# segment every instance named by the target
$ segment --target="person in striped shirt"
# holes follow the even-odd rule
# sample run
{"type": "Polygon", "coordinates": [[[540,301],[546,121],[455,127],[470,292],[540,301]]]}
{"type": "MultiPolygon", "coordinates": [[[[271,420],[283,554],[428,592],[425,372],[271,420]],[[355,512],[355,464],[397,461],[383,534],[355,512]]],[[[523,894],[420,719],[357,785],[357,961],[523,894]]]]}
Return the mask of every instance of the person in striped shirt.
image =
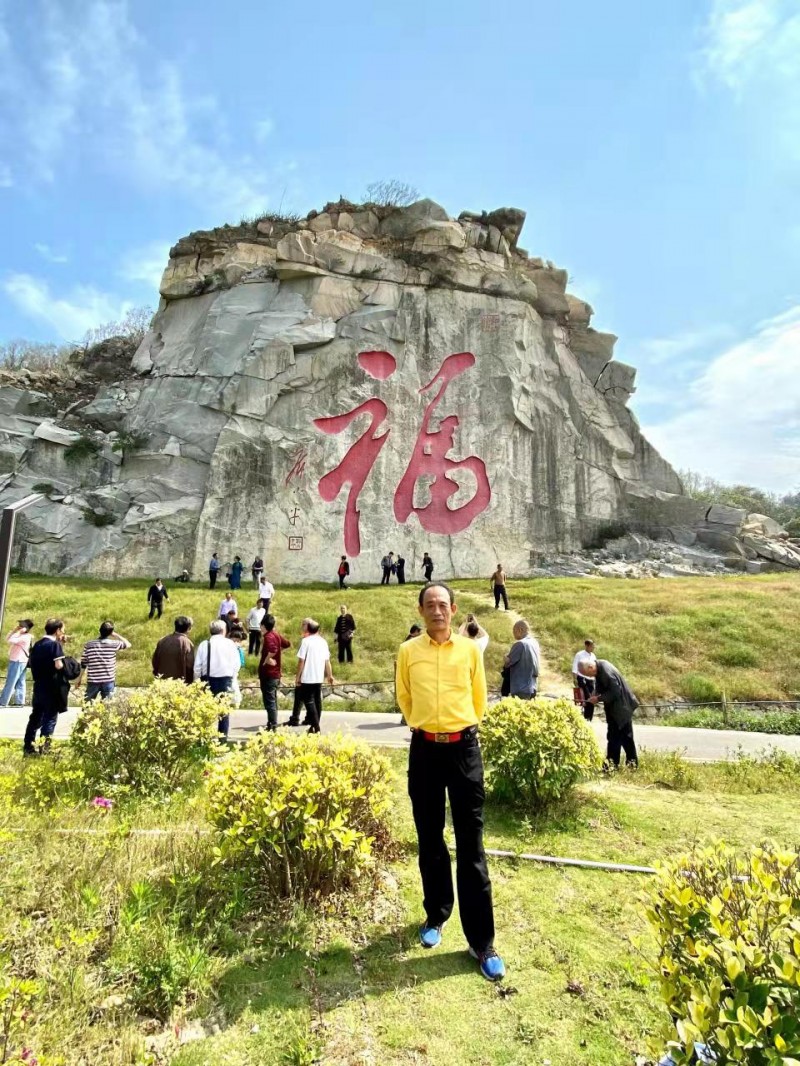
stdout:
{"type": "Polygon", "coordinates": [[[130,642],[115,631],[113,621],[107,620],[101,624],[99,631],[99,639],[88,641],[84,646],[80,667],[85,671],[86,687],[85,700],[92,700],[99,696],[104,699],[109,698],[115,690],[116,678],[117,652],[131,648],[130,642]]]}

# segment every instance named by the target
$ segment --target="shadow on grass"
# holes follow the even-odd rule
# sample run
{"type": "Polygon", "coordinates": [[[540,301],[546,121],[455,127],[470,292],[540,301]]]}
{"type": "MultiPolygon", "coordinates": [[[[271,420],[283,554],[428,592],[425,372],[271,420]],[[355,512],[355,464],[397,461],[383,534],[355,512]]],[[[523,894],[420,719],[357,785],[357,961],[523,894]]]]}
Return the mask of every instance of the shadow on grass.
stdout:
{"type": "MultiPolygon", "coordinates": [[[[341,944],[332,945],[318,954],[295,949],[279,956],[251,963],[238,961],[221,975],[216,986],[217,997],[231,1022],[245,1011],[290,1010],[306,1007],[328,1011],[350,1000],[391,990],[397,991],[461,974],[473,973],[476,965],[467,953],[466,943],[461,950],[425,950],[418,943],[417,923],[413,923],[387,930],[361,947],[352,948],[341,944]]],[[[460,931],[453,929],[453,935],[460,936],[460,931]]]]}

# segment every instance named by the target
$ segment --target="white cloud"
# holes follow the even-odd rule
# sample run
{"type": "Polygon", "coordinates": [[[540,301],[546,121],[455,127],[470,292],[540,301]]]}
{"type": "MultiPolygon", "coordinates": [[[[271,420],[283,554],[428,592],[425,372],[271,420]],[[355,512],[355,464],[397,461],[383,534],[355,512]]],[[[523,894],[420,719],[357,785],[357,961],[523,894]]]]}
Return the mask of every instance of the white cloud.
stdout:
{"type": "Polygon", "coordinates": [[[730,339],[732,332],[728,326],[710,326],[701,329],[684,331],[668,337],[650,339],[643,342],[637,347],[637,358],[651,365],[659,365],[666,362],[675,363],[691,353],[695,353],[721,341],[730,339]]]}
{"type": "Polygon", "coordinates": [[[681,412],[660,423],[643,427],[646,436],[676,467],[693,469],[728,483],[747,483],[775,491],[789,491],[800,487],[800,304],[787,311],[758,325],[752,337],[732,346],[714,359],[683,393],[681,412]]]}
{"type": "Polygon", "coordinates": [[[266,118],[256,123],[255,132],[256,141],[260,144],[265,142],[272,134],[275,128],[275,124],[272,119],[266,118]]]}
{"type": "Polygon", "coordinates": [[[127,281],[142,283],[154,289],[157,294],[160,285],[161,279],[169,257],[170,241],[153,241],[142,247],[133,250],[126,255],[123,265],[119,272],[120,276],[127,281]]]}
{"type": "Polygon", "coordinates": [[[90,286],[75,286],[66,297],[55,297],[46,281],[23,273],[16,273],[8,276],[3,283],[3,289],[19,309],[31,317],[47,323],[66,341],[76,341],[81,339],[87,331],[107,322],[121,320],[132,306],[129,301],[120,302],[113,297],[90,286]]]}
{"type": "Polygon", "coordinates": [[[232,146],[229,130],[216,98],[187,87],[177,63],[156,59],[154,50],[132,24],[125,0],[91,0],[78,6],[67,0],[31,0],[32,22],[39,26],[34,41],[15,40],[0,31],[0,129],[5,129],[37,180],[51,180],[80,143],[81,152],[99,166],[111,168],[150,192],[170,187],[218,212],[233,216],[257,211],[267,205],[266,174],[253,158],[232,146]]]}
{"type": "Polygon", "coordinates": [[[69,262],[67,254],[55,252],[48,244],[38,242],[34,244],[34,249],[47,261],[54,264],[63,264],[69,262]]]}
{"type": "Polygon", "coordinates": [[[732,92],[740,103],[750,107],[761,142],[766,134],[794,162],[800,162],[800,11],[797,0],[714,0],[704,32],[704,46],[700,54],[700,76],[703,81],[716,81],[732,92]]]}

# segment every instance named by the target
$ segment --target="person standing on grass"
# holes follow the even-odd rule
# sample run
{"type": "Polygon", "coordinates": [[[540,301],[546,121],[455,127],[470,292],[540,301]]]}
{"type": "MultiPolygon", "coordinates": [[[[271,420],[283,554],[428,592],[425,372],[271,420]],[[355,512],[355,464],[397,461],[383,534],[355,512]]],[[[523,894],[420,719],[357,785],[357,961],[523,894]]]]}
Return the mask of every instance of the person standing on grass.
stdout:
{"type": "Polygon", "coordinates": [[[339,584],[339,589],[346,589],[345,579],[350,575],[350,566],[348,561],[346,555],[342,555],[340,561],[337,571],[337,573],[339,584]]]}
{"type": "Polygon", "coordinates": [[[296,684],[300,689],[300,698],[305,708],[309,727],[308,733],[320,733],[320,722],[322,710],[322,687],[323,681],[333,688],[334,682],[330,661],[330,651],[327,642],[319,633],[320,624],[312,618],[306,618],[303,624],[307,634],[302,640],[297,654],[298,662],[296,676],[296,684]]]}
{"type": "Polygon", "coordinates": [[[159,619],[162,617],[164,601],[169,599],[168,593],[160,577],[155,579],[155,581],[150,587],[148,591],[147,597],[150,608],[148,619],[152,619],[156,613],[159,619]]]}
{"type": "MultiPolygon", "coordinates": [[[[278,721],[277,695],[281,680],[282,669],[281,665],[282,651],[291,647],[291,642],[275,630],[275,617],[267,613],[261,621],[262,647],[258,671],[263,703],[267,716],[267,731],[277,731],[278,721]]],[[[299,706],[296,712],[299,720],[299,706]]]]}
{"type": "Polygon", "coordinates": [[[40,752],[35,746],[37,730],[43,741],[42,752],[48,752],[59,713],[67,710],[69,690],[69,682],[64,675],[64,621],[57,618],[48,618],[45,624],[45,635],[33,645],[30,653],[29,664],[33,681],[32,708],[24,735],[23,752],[25,756],[36,756],[40,752]]]}
{"type": "Polygon", "coordinates": [[[530,633],[529,626],[525,620],[518,620],[512,629],[515,640],[503,663],[509,670],[509,696],[532,700],[536,695],[540,665],[540,648],[538,643],[530,633]]]}
{"type": "Polygon", "coordinates": [[[22,619],[8,636],[6,641],[9,645],[9,657],[6,681],[0,696],[0,706],[8,706],[13,693],[17,706],[24,706],[26,697],[25,674],[27,669],[32,641],[33,620],[27,619],[22,619]]]}
{"type": "Polygon", "coordinates": [[[241,581],[242,573],[244,568],[240,556],[236,555],[233,563],[231,567],[230,584],[231,589],[236,590],[241,588],[241,581]]]}
{"type": "Polygon", "coordinates": [[[424,578],[426,582],[430,582],[434,568],[434,564],[428,552],[424,552],[422,564],[422,569],[424,573],[424,578]]]}
{"type": "Polygon", "coordinates": [[[466,636],[476,642],[482,653],[484,653],[489,643],[490,639],[487,632],[477,621],[474,615],[470,613],[466,617],[465,622],[459,627],[459,635],[466,636]]]}
{"type": "Polygon", "coordinates": [[[213,590],[215,588],[218,575],[221,565],[216,552],[214,552],[209,563],[209,588],[213,590]]]}
{"type": "Polygon", "coordinates": [[[638,756],[633,733],[633,716],[639,702],[618,669],[608,661],[599,659],[592,663],[584,661],[583,668],[584,675],[595,679],[595,692],[588,698],[592,705],[603,702],[607,723],[607,751],[604,770],[619,769],[622,749],[625,753],[627,766],[635,770],[638,766],[638,756]]]}
{"type": "Polygon", "coordinates": [[[499,609],[500,600],[502,599],[505,611],[509,611],[509,605],[506,587],[506,575],[501,563],[498,563],[495,571],[492,575],[490,580],[494,596],[495,609],[499,609]]]}
{"type": "MultiPolygon", "coordinates": [[[[289,719],[281,725],[288,727],[309,726],[310,722],[307,715],[301,724],[300,715],[303,704],[301,696],[301,685],[295,682],[293,698],[293,707],[289,719]]],[[[307,619],[302,619],[300,629],[300,639],[301,643],[309,635],[306,625],[307,619]]]]}
{"type": "MultiPolygon", "coordinates": [[[[198,646],[193,667],[194,678],[204,681],[214,697],[233,692],[233,680],[238,674],[241,666],[239,651],[234,642],[225,635],[225,623],[220,618],[210,623],[210,637],[198,646]]],[[[222,739],[228,740],[230,721],[230,711],[226,710],[219,715],[218,729],[222,739]]]]}
{"type": "Polygon", "coordinates": [[[356,628],[356,624],[352,614],[348,612],[347,605],[340,605],[340,612],[333,627],[338,646],[338,663],[346,662],[353,663],[352,642],[356,628]]]}
{"type": "Polygon", "coordinates": [[[258,599],[255,606],[249,610],[246,620],[248,632],[248,654],[257,656],[260,652],[261,640],[261,623],[267,612],[264,607],[262,599],[258,599]]]}
{"type": "Polygon", "coordinates": [[[583,715],[586,720],[592,722],[595,704],[590,702],[590,697],[594,694],[595,688],[594,678],[586,675],[583,668],[586,663],[593,663],[597,662],[594,650],[594,641],[587,638],[584,642],[584,648],[578,651],[574,657],[572,667],[573,683],[576,690],[576,703],[580,693],[580,703],[583,715]]]}
{"type": "Polygon", "coordinates": [[[406,559],[398,552],[395,565],[398,584],[403,585],[406,583],[405,568],[406,559]]]}
{"type": "Polygon", "coordinates": [[[162,638],[157,644],[152,657],[152,668],[154,677],[179,680],[187,684],[192,684],[195,652],[194,646],[188,635],[193,625],[192,618],[185,616],[177,616],[174,622],[174,632],[162,638]]]}
{"type": "Polygon", "coordinates": [[[482,653],[475,642],[452,632],[452,621],[457,609],[453,592],[447,585],[430,582],[421,589],[417,607],[426,627],[424,633],[399,645],[396,680],[398,704],[412,732],[408,771],[408,788],[416,830],[426,918],[418,932],[421,945],[432,949],[441,943],[443,925],[453,913],[454,896],[450,856],[444,838],[446,799],[449,795],[456,845],[457,886],[461,924],[472,956],[478,960],[482,975],[493,982],[505,976],[505,966],[494,947],[494,919],[491,887],[483,841],[484,774],[477,728],[487,708],[487,692],[482,653]]]}
{"type": "Polygon", "coordinates": [[[270,613],[270,607],[275,595],[275,590],[273,585],[263,574],[258,586],[258,596],[261,601],[266,613],[270,613]]]}
{"type": "Polygon", "coordinates": [[[86,686],[85,700],[90,701],[99,696],[103,699],[111,698],[115,689],[116,679],[117,652],[131,648],[131,644],[127,639],[115,632],[113,621],[105,621],[100,625],[99,638],[85,643],[80,662],[82,668],[85,672],[86,686]]]}
{"type": "Polygon", "coordinates": [[[238,616],[238,609],[237,604],[230,591],[228,591],[220,604],[218,615],[221,620],[225,621],[228,615],[232,613],[238,616]]]}
{"type": "Polygon", "coordinates": [[[381,585],[389,585],[390,581],[390,577],[394,568],[394,559],[393,552],[390,552],[381,559],[382,574],[381,585]]]}
{"type": "Polygon", "coordinates": [[[251,573],[253,580],[254,586],[257,590],[264,570],[264,562],[262,556],[256,555],[251,566],[251,573]]]}

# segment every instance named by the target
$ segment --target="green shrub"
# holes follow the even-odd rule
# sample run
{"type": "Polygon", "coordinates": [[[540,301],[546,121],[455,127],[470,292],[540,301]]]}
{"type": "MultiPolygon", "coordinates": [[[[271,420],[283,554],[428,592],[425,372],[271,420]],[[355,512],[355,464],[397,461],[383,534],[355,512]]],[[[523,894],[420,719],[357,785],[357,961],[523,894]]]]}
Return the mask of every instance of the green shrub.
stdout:
{"type": "Polygon", "coordinates": [[[711,654],[713,661],[727,667],[754,667],[760,664],[761,658],[755,649],[742,643],[723,645],[723,646],[711,654]]]}
{"type": "Polygon", "coordinates": [[[350,886],[388,844],[390,838],[386,817],[390,808],[391,770],[387,760],[364,744],[347,738],[302,738],[295,740],[264,733],[217,763],[211,770],[208,782],[209,816],[219,833],[218,859],[241,870],[248,869],[253,879],[271,894],[304,900],[314,895],[350,886]]]}
{"type": "Polygon", "coordinates": [[[17,778],[14,793],[14,801],[26,807],[41,810],[56,805],[60,807],[86,798],[88,790],[86,775],[79,760],[68,746],[54,746],[47,759],[32,759],[25,762],[17,778]]]}
{"type": "Polygon", "coordinates": [[[734,709],[728,709],[727,718],[723,716],[721,708],[681,711],[664,718],[662,724],[684,727],[719,729],[726,729],[749,732],[759,732],[777,735],[800,735],[800,711],[774,711],[762,712],[734,709]]]}
{"type": "Polygon", "coordinates": [[[690,701],[702,702],[703,701],[716,702],[720,700],[722,695],[722,690],[716,682],[701,674],[687,673],[681,679],[678,687],[681,696],[690,701]]]}
{"type": "Polygon", "coordinates": [[[487,782],[492,796],[498,800],[528,809],[540,810],[563,799],[576,784],[599,770],[602,764],[602,757],[592,729],[573,704],[565,700],[538,699],[529,701],[511,697],[500,701],[490,707],[481,725],[481,742],[488,769],[487,782]]]}
{"type": "Polygon", "coordinates": [[[189,776],[198,763],[208,757],[216,741],[220,704],[200,681],[188,686],[179,681],[157,680],[147,688],[130,693],[119,693],[107,701],[97,700],[85,703],[72,731],[70,745],[82,768],[89,786],[116,795],[127,792],[158,793],[171,791],[189,776]]]}
{"type": "Polygon", "coordinates": [[[32,492],[41,493],[49,497],[55,490],[55,486],[49,482],[37,482],[32,485],[32,492]]]}
{"type": "Polygon", "coordinates": [[[115,523],[115,517],[113,513],[102,511],[96,511],[90,507],[82,508],[82,513],[83,519],[96,527],[101,528],[109,525],[115,523]]]}
{"type": "Polygon", "coordinates": [[[693,1041],[705,1042],[717,1056],[719,1065],[746,1063],[750,1066],[789,1066],[800,1060],[800,855],[767,845],[742,856],[723,843],[679,857],[660,867],[646,914],[658,942],[661,993],[678,1031],[670,1050],[679,1065],[691,1062],[693,1041]]]}
{"type": "Polygon", "coordinates": [[[83,461],[95,458],[100,453],[100,445],[94,438],[85,434],[83,434],[65,448],[64,453],[64,457],[67,462],[71,464],[76,464],[83,461]]]}

